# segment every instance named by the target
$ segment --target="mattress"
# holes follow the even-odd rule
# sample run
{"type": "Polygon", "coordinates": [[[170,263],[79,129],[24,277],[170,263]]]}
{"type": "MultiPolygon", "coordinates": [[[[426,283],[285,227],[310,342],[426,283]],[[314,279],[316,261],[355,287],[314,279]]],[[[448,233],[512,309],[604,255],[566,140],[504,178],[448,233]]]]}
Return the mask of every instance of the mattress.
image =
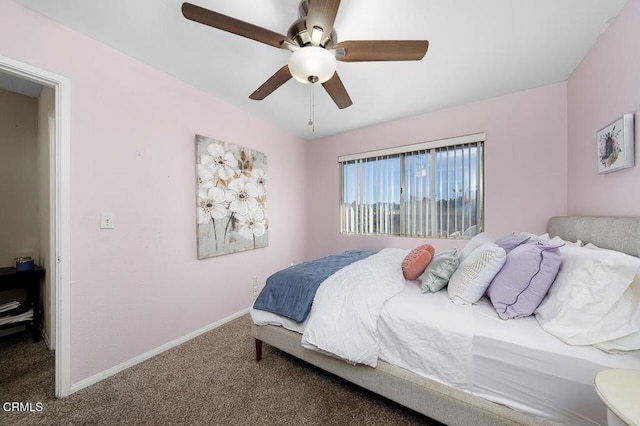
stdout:
{"type": "MultiPolygon", "coordinates": [[[[378,324],[380,349],[379,358],[390,364],[525,413],[559,424],[606,424],[606,411],[593,388],[593,380],[598,371],[608,368],[640,368],[640,353],[609,354],[589,346],[570,346],[544,331],[533,316],[514,320],[501,320],[488,300],[484,297],[477,305],[458,305],[450,302],[446,291],[423,295],[416,283],[407,281],[404,290],[385,304],[378,324]]],[[[300,324],[268,312],[251,309],[251,316],[256,325],[279,325],[299,333],[303,333],[305,323],[300,324]]]]}
{"type": "Polygon", "coordinates": [[[606,410],[594,389],[593,384],[596,373],[608,368],[627,368],[640,369],[640,355],[638,351],[621,354],[609,354],[590,346],[571,346],[544,331],[533,316],[514,320],[500,320],[488,299],[484,298],[474,307],[474,330],[472,364],[472,394],[509,406],[515,409],[563,424],[606,424],[606,410]]]}

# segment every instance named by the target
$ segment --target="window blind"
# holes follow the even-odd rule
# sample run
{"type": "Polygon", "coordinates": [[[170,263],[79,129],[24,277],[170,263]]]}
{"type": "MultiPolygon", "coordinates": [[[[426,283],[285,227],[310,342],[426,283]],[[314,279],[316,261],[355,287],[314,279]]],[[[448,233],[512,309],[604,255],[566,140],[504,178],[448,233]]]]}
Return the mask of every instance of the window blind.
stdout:
{"type": "Polygon", "coordinates": [[[477,134],[472,137],[452,138],[453,144],[445,144],[444,140],[404,147],[405,152],[394,152],[398,149],[373,151],[373,156],[362,154],[341,157],[341,232],[346,234],[389,235],[441,238],[471,237],[483,229],[483,141],[476,140],[485,134],[477,134]]]}

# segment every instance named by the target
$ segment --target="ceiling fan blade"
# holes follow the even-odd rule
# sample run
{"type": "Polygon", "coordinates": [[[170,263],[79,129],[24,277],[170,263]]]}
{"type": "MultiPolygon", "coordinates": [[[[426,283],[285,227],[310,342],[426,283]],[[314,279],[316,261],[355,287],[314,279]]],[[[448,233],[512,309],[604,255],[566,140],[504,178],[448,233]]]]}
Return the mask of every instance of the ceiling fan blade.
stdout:
{"type": "Polygon", "coordinates": [[[347,92],[336,71],[331,79],[326,82],[322,84],[324,88],[340,109],[343,109],[352,105],[352,101],[347,92]]]}
{"type": "Polygon", "coordinates": [[[262,100],[290,79],[293,78],[289,70],[288,65],[285,65],[266,81],[256,90],[249,96],[250,99],[257,100],[262,100]]]}
{"type": "Polygon", "coordinates": [[[306,28],[310,35],[314,27],[320,27],[323,31],[323,39],[330,37],[340,4],[340,0],[309,0],[309,8],[306,19],[306,28]]]}
{"type": "Polygon", "coordinates": [[[261,27],[230,17],[190,3],[186,2],[182,4],[182,12],[184,17],[190,20],[241,36],[279,48],[284,48],[283,43],[285,41],[292,42],[289,38],[283,35],[261,27]]]}
{"type": "Polygon", "coordinates": [[[368,40],[366,41],[347,41],[336,44],[333,48],[337,50],[336,59],[345,62],[374,61],[402,61],[421,60],[425,55],[429,46],[428,40],[412,40],[382,41],[368,40]],[[344,49],[344,56],[341,56],[341,49],[344,49]]]}

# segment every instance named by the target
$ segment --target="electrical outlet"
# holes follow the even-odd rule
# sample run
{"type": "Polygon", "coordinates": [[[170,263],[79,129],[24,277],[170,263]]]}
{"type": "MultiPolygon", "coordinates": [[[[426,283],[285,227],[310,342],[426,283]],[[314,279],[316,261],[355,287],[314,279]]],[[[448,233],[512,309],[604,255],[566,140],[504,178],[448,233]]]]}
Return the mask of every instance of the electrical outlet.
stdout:
{"type": "Polygon", "coordinates": [[[252,293],[254,297],[254,298],[258,296],[258,277],[256,276],[253,277],[252,286],[252,293]]]}

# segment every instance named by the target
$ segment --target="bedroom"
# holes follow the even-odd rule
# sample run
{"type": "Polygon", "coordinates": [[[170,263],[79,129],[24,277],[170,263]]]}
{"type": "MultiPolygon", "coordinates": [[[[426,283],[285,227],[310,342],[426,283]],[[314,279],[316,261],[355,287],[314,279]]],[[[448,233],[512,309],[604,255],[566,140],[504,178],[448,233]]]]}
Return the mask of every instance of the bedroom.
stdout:
{"type": "Polygon", "coordinates": [[[633,196],[639,172],[636,168],[604,176],[596,176],[593,143],[597,129],[624,113],[638,113],[639,67],[637,56],[624,54],[638,51],[636,22],[640,19],[639,2],[631,0],[567,81],[348,132],[309,143],[171,77],[7,0],[0,5],[0,55],[48,70],[72,79],[71,218],[71,331],[69,388],[77,390],[98,380],[108,372],[180,338],[245,310],[252,301],[251,286],[253,275],[263,280],[274,271],[293,263],[353,247],[366,248],[389,246],[412,248],[416,240],[349,238],[338,234],[337,214],[327,213],[326,206],[337,206],[338,182],[335,165],[337,155],[384,147],[390,140],[399,145],[483,131],[494,140],[494,152],[487,153],[486,228],[493,236],[524,229],[542,233],[549,216],[571,214],[589,215],[640,216],[640,202],[633,196]],[[193,219],[193,137],[196,132],[264,151],[270,159],[269,225],[271,236],[269,248],[201,261],[196,261],[193,219]],[[116,230],[100,231],[97,222],[102,211],[116,211],[116,230]],[[189,311],[177,316],[172,306],[190,306],[189,311]],[[522,207],[519,215],[511,214],[514,203],[522,207]],[[608,65],[623,55],[624,65],[608,65]],[[515,198],[502,197],[503,192],[513,194],[515,198]]]}

